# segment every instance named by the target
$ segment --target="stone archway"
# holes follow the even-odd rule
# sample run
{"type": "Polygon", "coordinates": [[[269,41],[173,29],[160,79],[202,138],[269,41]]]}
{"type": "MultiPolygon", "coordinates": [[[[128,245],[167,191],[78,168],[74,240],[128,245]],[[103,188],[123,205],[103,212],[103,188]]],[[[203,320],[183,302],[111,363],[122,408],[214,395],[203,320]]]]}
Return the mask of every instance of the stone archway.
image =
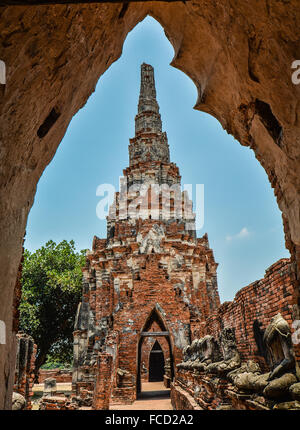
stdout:
{"type": "MultiPolygon", "coordinates": [[[[144,340],[141,353],[141,379],[142,383],[145,382],[149,382],[150,366],[150,361],[151,351],[157,347],[156,343],[158,343],[163,353],[164,357],[164,361],[170,361],[170,350],[168,340],[164,337],[153,337],[149,337],[144,340]]],[[[153,325],[152,327],[153,331],[161,331],[158,329],[153,329],[153,325]]]]}
{"type": "Polygon", "coordinates": [[[141,367],[142,349],[144,340],[146,335],[154,337],[156,341],[159,337],[164,337],[167,341],[169,349],[170,366],[171,372],[171,381],[173,378],[175,373],[174,368],[174,364],[172,344],[169,332],[165,323],[156,306],[155,306],[148,316],[140,333],[137,345],[137,349],[136,384],[136,394],[137,398],[141,390],[141,367]],[[160,330],[159,332],[151,332],[151,326],[156,323],[160,330]]]}
{"type": "Polygon", "coordinates": [[[18,291],[14,292],[22,251],[22,245],[28,214],[33,202],[37,183],[43,171],[52,158],[73,116],[85,103],[101,75],[121,55],[123,42],[128,32],[149,13],[160,22],[175,50],[172,65],[186,73],[194,82],[198,90],[198,99],[195,108],[209,113],[218,119],[226,131],[231,134],[243,145],[250,146],[268,175],[282,213],[287,247],[291,252],[295,273],[294,317],[299,319],[300,228],[300,168],[299,164],[300,88],[292,83],[292,61],[299,59],[300,13],[297,0],[292,0],[287,4],[275,1],[263,2],[256,0],[238,3],[233,0],[216,4],[205,0],[195,0],[190,2],[161,3],[157,2],[130,3],[126,9],[120,4],[37,6],[18,6],[0,7],[0,30],[2,37],[0,48],[0,60],[5,63],[6,77],[1,81],[0,118],[1,164],[0,187],[0,290],[2,299],[0,303],[0,320],[6,324],[6,345],[0,345],[0,409],[10,407],[15,351],[15,337],[12,333],[17,327],[17,312],[12,313],[14,297],[18,297],[18,291]]]}

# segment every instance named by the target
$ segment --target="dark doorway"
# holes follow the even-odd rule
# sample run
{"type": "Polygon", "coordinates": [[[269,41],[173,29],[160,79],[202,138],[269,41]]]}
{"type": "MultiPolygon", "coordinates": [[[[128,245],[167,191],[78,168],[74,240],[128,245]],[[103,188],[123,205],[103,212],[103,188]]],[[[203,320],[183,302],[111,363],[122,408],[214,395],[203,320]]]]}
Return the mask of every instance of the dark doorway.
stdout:
{"type": "MultiPolygon", "coordinates": [[[[151,327],[154,321],[158,324],[160,332],[156,335],[157,339],[160,336],[164,336],[168,342],[169,348],[169,353],[171,369],[171,381],[174,377],[174,369],[172,348],[169,333],[161,317],[160,313],[156,307],[152,309],[152,310],[147,318],[138,338],[137,351],[137,369],[136,392],[138,398],[141,393],[142,386],[141,381],[141,363],[142,349],[144,341],[147,336],[144,335],[146,334],[155,336],[154,332],[151,331],[151,327]]],[[[164,363],[159,366],[163,373],[164,371],[164,363]]],[[[149,353],[148,371],[150,371],[150,355],[149,353]]],[[[163,375],[162,378],[157,382],[163,382],[163,375]]],[[[148,384],[150,381],[148,375],[148,384]]]]}
{"type": "Polygon", "coordinates": [[[164,371],[164,355],[161,347],[158,341],[155,341],[155,342],[150,353],[149,362],[149,382],[154,382],[163,381],[164,371]]]}

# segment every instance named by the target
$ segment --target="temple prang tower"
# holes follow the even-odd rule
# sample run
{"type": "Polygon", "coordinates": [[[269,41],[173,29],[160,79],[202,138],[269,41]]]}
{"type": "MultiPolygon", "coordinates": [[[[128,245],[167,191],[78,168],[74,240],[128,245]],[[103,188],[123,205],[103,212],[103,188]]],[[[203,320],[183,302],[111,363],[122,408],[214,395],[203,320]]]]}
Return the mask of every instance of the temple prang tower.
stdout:
{"type": "Polygon", "coordinates": [[[84,398],[85,393],[93,391],[98,372],[97,361],[100,352],[112,355],[111,373],[112,389],[112,400],[128,403],[134,402],[141,388],[141,378],[146,381],[151,362],[149,355],[152,349],[161,350],[164,356],[165,372],[165,383],[173,379],[177,364],[181,362],[183,349],[198,335],[207,317],[217,310],[220,303],[217,287],[216,263],[206,235],[197,239],[194,226],[195,216],[192,211],[192,203],[185,192],[180,191],[181,178],[178,167],[170,161],[169,147],[166,133],[162,131],[162,124],[157,101],[153,66],[141,64],[141,86],[137,114],[135,118],[135,135],[129,142],[129,166],[124,171],[124,177],[107,217],[107,239],[94,238],[92,249],[87,255],[86,265],[83,269],[83,293],[76,317],[74,336],[73,394],[79,398],[84,398]],[[166,204],[164,188],[170,191],[169,200],[166,204]],[[152,189],[157,191],[154,205],[152,189]],[[147,190],[143,195],[141,189],[147,190]]]}

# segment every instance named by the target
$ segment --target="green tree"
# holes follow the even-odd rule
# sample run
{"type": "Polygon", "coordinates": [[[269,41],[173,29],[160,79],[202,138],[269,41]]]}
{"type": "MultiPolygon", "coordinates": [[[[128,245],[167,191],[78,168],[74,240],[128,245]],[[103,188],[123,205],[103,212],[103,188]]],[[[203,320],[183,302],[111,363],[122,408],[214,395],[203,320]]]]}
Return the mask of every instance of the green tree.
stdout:
{"type": "Polygon", "coordinates": [[[37,354],[35,368],[35,374],[37,379],[39,370],[49,357],[55,361],[70,363],[72,359],[72,347],[74,323],[77,307],[81,297],[82,275],[81,268],[85,263],[85,251],[76,252],[74,241],[63,241],[57,244],[51,240],[33,254],[25,249],[22,276],[22,297],[20,305],[20,329],[33,337],[37,346],[37,354]]]}

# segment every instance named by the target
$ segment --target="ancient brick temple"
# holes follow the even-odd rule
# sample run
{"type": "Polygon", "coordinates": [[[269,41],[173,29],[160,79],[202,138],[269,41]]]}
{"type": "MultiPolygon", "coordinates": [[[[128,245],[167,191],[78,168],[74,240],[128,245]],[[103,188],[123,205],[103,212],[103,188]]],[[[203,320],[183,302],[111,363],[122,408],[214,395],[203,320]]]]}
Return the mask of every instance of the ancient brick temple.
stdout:
{"type": "Polygon", "coordinates": [[[192,211],[192,204],[186,192],[180,190],[181,179],[178,167],[170,161],[167,135],[163,130],[156,95],[153,67],[144,63],[141,67],[141,83],[138,110],[135,120],[135,137],[129,140],[129,166],[124,171],[124,175],[107,218],[107,236],[104,240],[94,236],[92,251],[88,253],[86,265],[83,271],[84,280],[82,300],[76,318],[74,337],[73,395],[81,399],[81,404],[91,404],[92,395],[95,407],[103,407],[105,400],[100,388],[95,389],[96,383],[111,392],[111,400],[132,403],[141,389],[141,381],[164,377],[167,386],[173,378],[177,366],[183,359],[183,351],[199,333],[200,322],[216,312],[220,304],[217,286],[216,263],[206,235],[197,239],[195,231],[195,215],[192,211]]]}

